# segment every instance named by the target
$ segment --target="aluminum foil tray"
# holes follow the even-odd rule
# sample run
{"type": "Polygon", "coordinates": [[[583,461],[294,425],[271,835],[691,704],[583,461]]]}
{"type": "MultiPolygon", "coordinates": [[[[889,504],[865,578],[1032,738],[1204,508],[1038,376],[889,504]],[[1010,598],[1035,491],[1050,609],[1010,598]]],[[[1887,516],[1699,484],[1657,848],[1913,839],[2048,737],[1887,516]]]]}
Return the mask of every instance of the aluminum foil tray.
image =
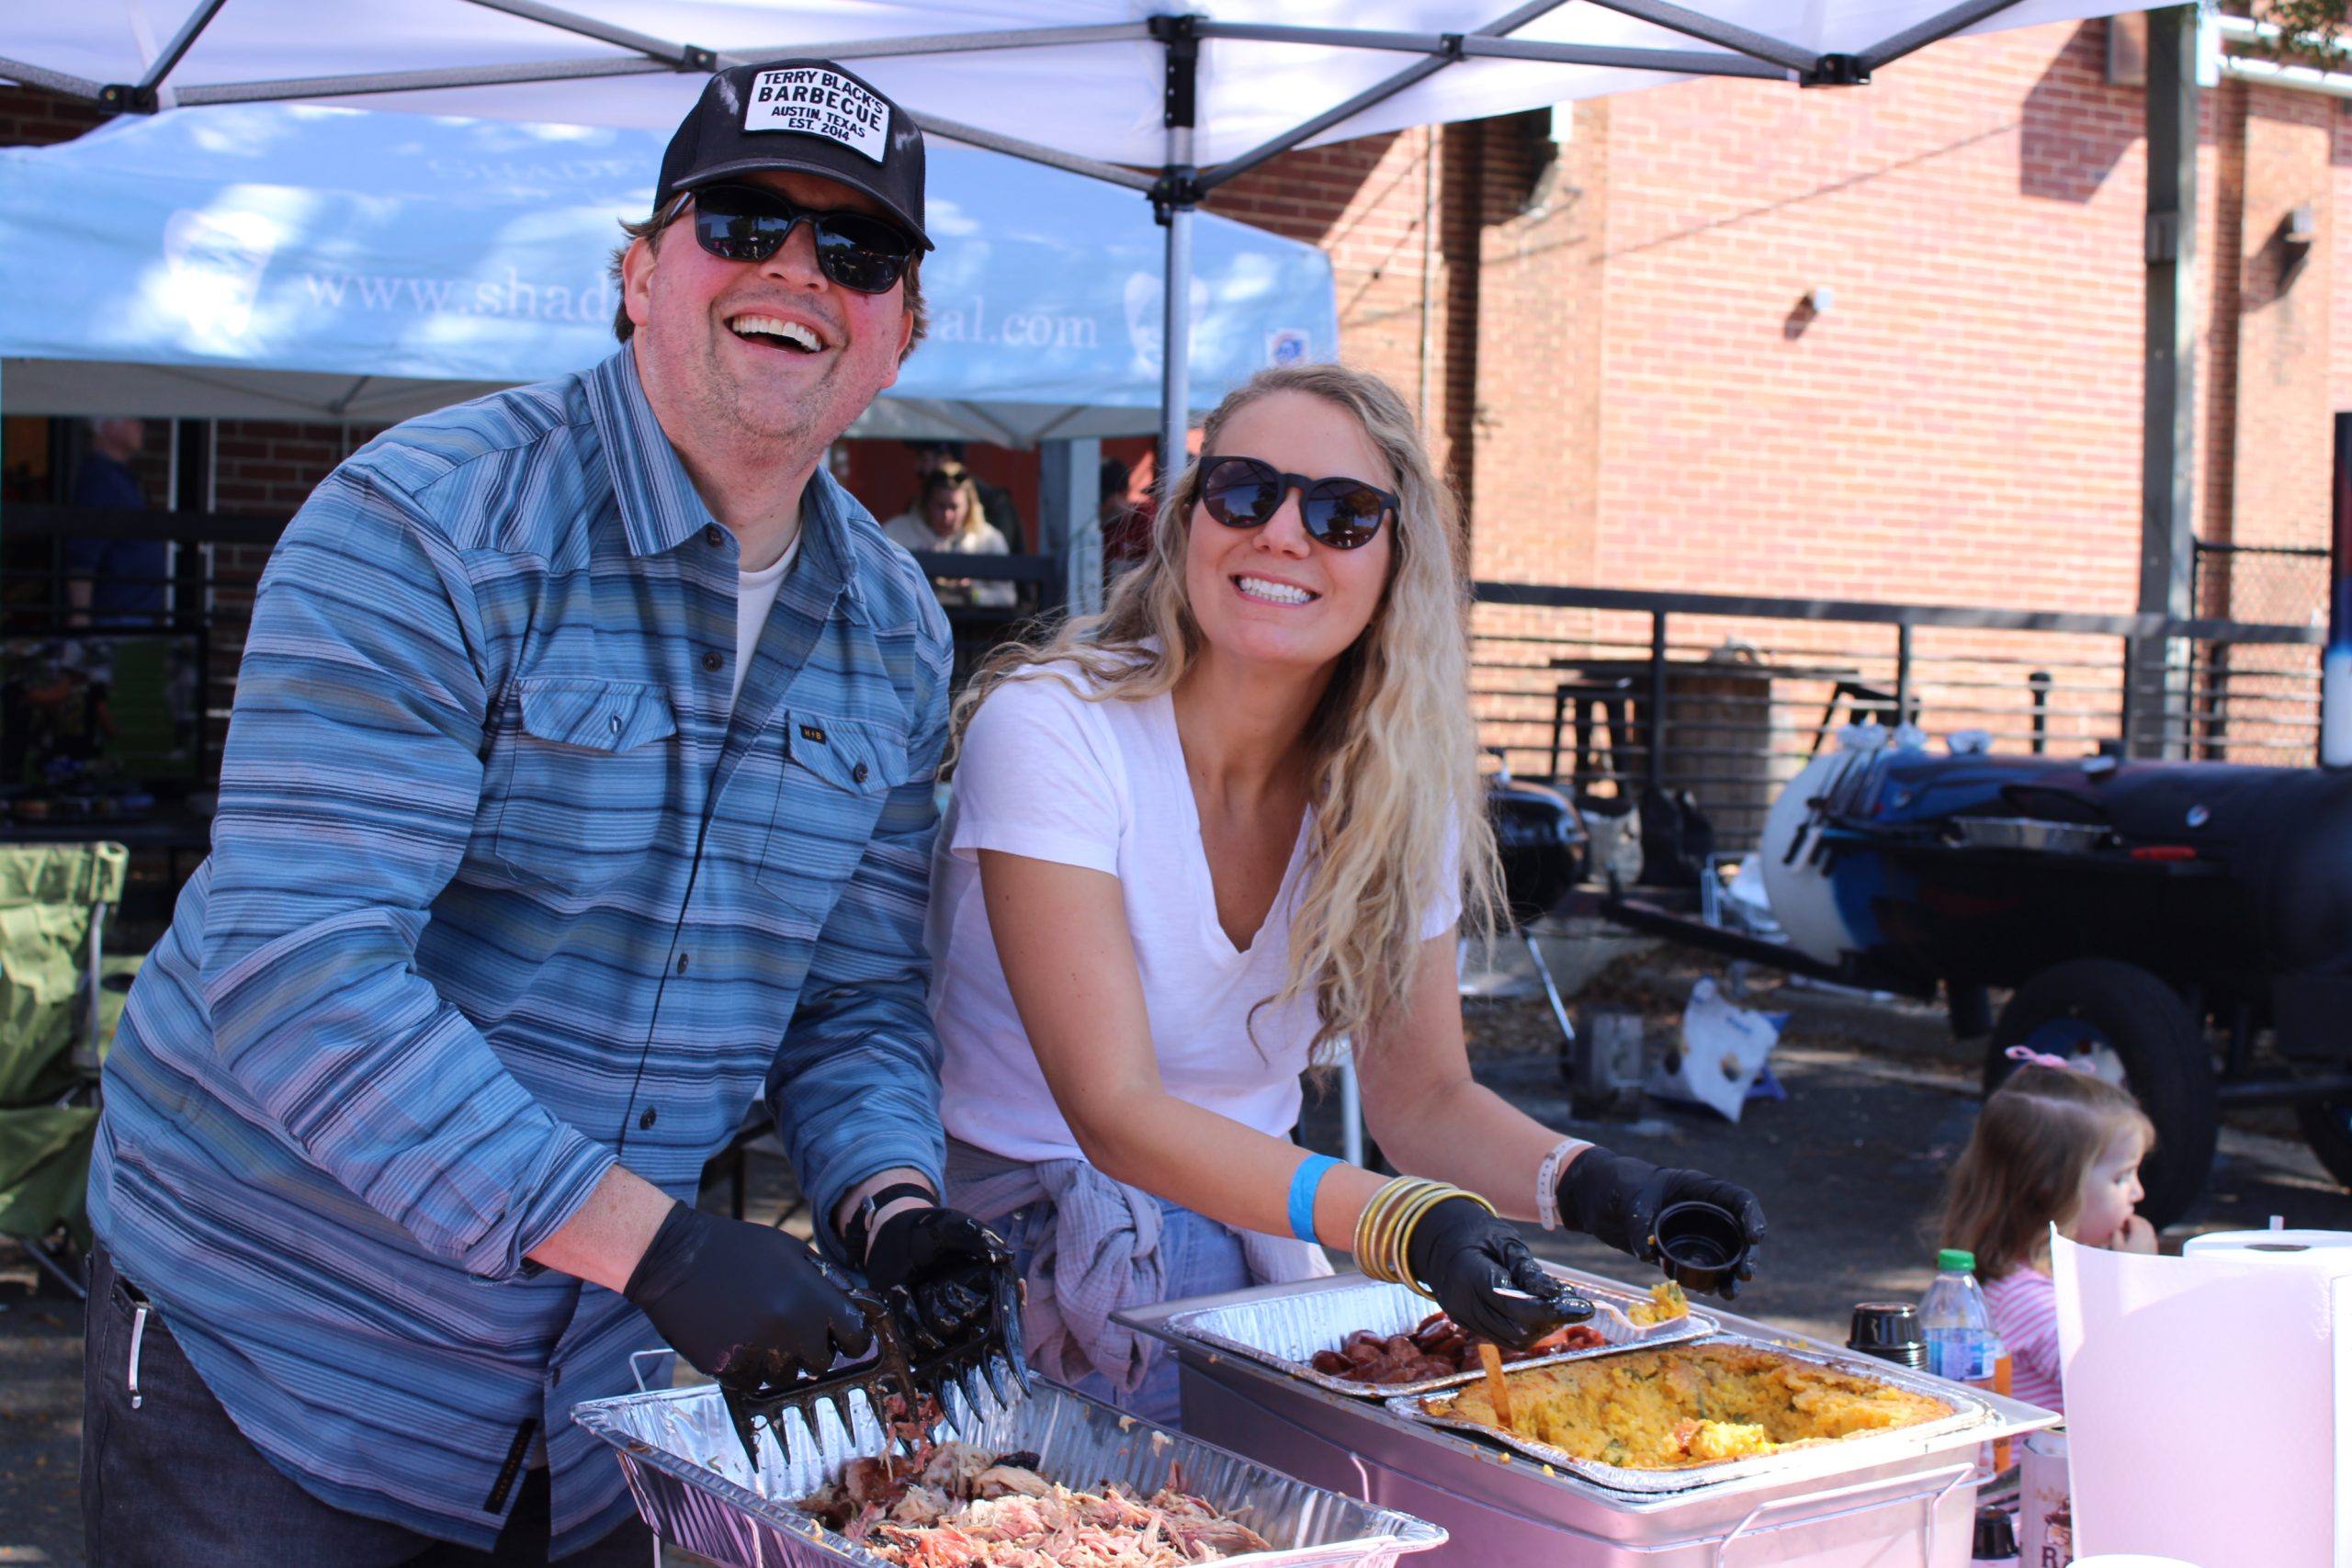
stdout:
{"type": "Polygon", "coordinates": [[[1940,1435],[1993,1420],[1996,1412],[1970,1389],[1873,1359],[1783,1342],[1724,1335],[1712,1343],[1749,1345],[1795,1359],[1860,1376],[1938,1399],[1954,1407],[1951,1416],[1876,1434],[1795,1445],[1774,1453],[1668,1470],[1631,1469],[1585,1459],[1536,1440],[1443,1414],[1444,1400],[1424,1396],[1395,1396],[1385,1403],[1390,1412],[1423,1424],[1475,1435],[1617,1492],[1665,1495],[1759,1477],[1788,1479],[1812,1474],[1845,1473],[1906,1457],[1940,1435]]]}
{"type": "MultiPolygon", "coordinates": [[[[1315,1370],[1310,1359],[1318,1350],[1334,1349],[1355,1329],[1370,1329],[1385,1336],[1410,1331],[1435,1309],[1435,1303],[1407,1287],[1354,1276],[1340,1276],[1323,1289],[1261,1301],[1181,1313],[1168,1318],[1168,1328],[1193,1340],[1274,1366],[1291,1376],[1339,1393],[1369,1400],[1427,1393],[1466,1384],[1480,1376],[1476,1371],[1408,1383],[1368,1384],[1315,1370]]],[[[1591,1325],[1610,1340],[1604,1347],[1562,1352],[1510,1363],[1513,1369],[1546,1366],[1603,1355],[1630,1347],[1653,1348],[1714,1334],[1720,1324],[1694,1308],[1680,1323],[1634,1337],[1603,1314],[1596,1314],[1591,1325]]],[[[1647,1296],[1571,1279],[1578,1292],[1628,1312],[1647,1296]]]]}
{"type": "MultiPolygon", "coordinates": [[[[573,1417],[616,1448],[639,1512],[664,1540],[719,1563],[771,1568],[843,1563],[888,1568],[888,1562],[800,1513],[792,1504],[837,1474],[849,1458],[883,1452],[886,1438],[861,1395],[853,1394],[850,1427],[827,1416],[814,1431],[797,1415],[788,1416],[782,1441],[763,1428],[760,1468],[752,1471],[715,1386],[704,1385],[583,1402],[573,1417]]],[[[1227,1450],[1151,1426],[1032,1374],[1025,1395],[1008,1408],[989,1401],[977,1407],[951,1391],[946,1419],[934,1437],[960,1438],[1003,1451],[1035,1450],[1046,1478],[1090,1487],[1118,1480],[1147,1495],[1168,1483],[1181,1466],[1182,1486],[1238,1517],[1280,1548],[1221,1560],[1249,1568],[1331,1568],[1347,1563],[1386,1568],[1403,1555],[1442,1546],[1448,1533],[1436,1526],[1306,1484],[1227,1450]]]]}

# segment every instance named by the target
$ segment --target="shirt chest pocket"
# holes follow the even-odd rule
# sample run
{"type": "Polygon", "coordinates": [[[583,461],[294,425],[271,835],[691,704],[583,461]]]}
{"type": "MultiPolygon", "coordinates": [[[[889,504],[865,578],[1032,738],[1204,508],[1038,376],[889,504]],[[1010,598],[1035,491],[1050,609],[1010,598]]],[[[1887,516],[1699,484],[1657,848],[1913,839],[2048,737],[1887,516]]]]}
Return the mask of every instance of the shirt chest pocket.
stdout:
{"type": "Polygon", "coordinates": [[[676,721],[666,691],[656,684],[545,677],[516,681],[488,770],[497,814],[492,852],[506,870],[526,882],[578,894],[593,893],[639,863],[656,840],[676,788],[676,721]]]}
{"type": "Polygon", "coordinates": [[[910,773],[905,732],[897,726],[789,711],[777,716],[784,734],[783,764],[764,854],[757,874],[761,883],[812,914],[827,908],[859,865],[890,790],[907,781],[910,773]]]}

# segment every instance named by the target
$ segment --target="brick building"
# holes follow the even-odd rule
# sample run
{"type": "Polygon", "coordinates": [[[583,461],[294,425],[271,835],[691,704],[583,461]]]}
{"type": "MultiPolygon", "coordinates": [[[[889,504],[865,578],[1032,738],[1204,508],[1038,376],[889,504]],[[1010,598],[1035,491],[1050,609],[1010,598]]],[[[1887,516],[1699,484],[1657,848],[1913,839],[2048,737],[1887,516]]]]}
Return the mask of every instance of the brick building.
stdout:
{"type": "MultiPolygon", "coordinates": [[[[2139,535],[2144,143],[2141,89],[2109,83],[2108,23],[2090,21],[1949,40],[1883,71],[1870,87],[1803,91],[1767,82],[1691,81],[1542,112],[1387,135],[1289,153],[1216,193],[1213,209],[1326,247],[1336,267],[1344,355],[1390,377],[1422,410],[1469,504],[1478,576],[1549,582],[2127,612],[2134,606],[2139,535]]],[[[2335,217],[2352,210],[2352,130],[2335,98],[2229,81],[2204,94],[2199,217],[2198,534],[2219,544],[2324,544],[2335,413],[2352,409],[2352,254],[2335,244],[2335,217]],[[2298,207],[2316,216],[2310,244],[2285,244],[2280,224],[2298,207]]],[[[238,423],[220,426],[211,502],[224,513],[280,518],[366,430],[238,423]]],[[[78,104],[0,89],[0,141],[55,141],[94,122],[78,104]]],[[[2263,593],[2213,573],[2201,609],[2255,618],[2304,619],[2316,577],[2263,593]]]]}
{"type": "MultiPolygon", "coordinates": [[[[1408,132],[1295,154],[1228,188],[1219,211],[1327,245],[1337,267],[1345,353],[1425,397],[1472,509],[1478,575],[1489,578],[2126,612],[2134,605],[2139,522],[2144,148],[2141,89],[2109,84],[2105,21],[1951,39],[1887,69],[1867,88],[1804,91],[1747,81],[1689,82],[1538,114],[1408,132]]],[[[2325,543],[2333,413],[2352,408],[2352,261],[2334,243],[2339,191],[2352,203],[2352,129],[2334,98],[2228,81],[2206,93],[2199,172],[2199,534],[2211,541],[2325,543]],[[2276,237],[2286,213],[2313,208],[2318,236],[2298,263],[2276,237]]]]}

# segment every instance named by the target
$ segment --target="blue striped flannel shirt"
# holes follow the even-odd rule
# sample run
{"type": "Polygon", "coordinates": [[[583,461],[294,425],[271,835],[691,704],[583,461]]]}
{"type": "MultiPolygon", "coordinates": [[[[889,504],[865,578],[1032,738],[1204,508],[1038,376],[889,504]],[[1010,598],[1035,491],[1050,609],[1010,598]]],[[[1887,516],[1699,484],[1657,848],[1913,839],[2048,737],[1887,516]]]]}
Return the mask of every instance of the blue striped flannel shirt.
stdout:
{"type": "Polygon", "coordinates": [[[629,1507],[610,1451],[567,1417],[574,1402],[629,1391],[628,1353],[660,1343],[642,1315],[612,1292],[526,1262],[617,1160],[684,1201],[763,1089],[818,1213],[877,1170],[907,1165],[938,1179],[944,1156],[922,931],[950,652],[945,625],[925,581],[857,503],[820,469],[807,488],[801,541],[730,714],[738,557],[660,431],[627,348],[589,372],[420,417],[369,443],[321,484],[277,545],[260,586],[225,749],[212,847],[133,989],[110,1059],[90,1192],[93,1224],[246,1436],[328,1504],[480,1548],[491,1545],[516,1492],[512,1472],[545,1442],[559,1551],[599,1537],[629,1507]]]}

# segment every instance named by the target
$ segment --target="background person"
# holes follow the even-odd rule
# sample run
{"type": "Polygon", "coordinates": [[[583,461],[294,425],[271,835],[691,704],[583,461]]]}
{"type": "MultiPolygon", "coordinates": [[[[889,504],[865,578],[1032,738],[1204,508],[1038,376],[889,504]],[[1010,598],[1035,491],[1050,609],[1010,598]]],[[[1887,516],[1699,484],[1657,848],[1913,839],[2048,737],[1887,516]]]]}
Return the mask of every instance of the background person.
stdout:
{"type": "Polygon", "coordinates": [[[1560,1321],[1556,1291],[1504,1216],[1567,1224],[1643,1257],[1659,1209],[1684,1197],[1721,1202],[1759,1240],[1764,1220],[1753,1196],[1726,1181],[1612,1155],[1540,1125],[1471,1077],[1457,998],[1456,926],[1487,927],[1499,887],[1467,694],[1466,585],[1457,513],[1400,399],[1374,377],[1324,365],[1262,372],[1223,402],[1154,528],[1149,556],[1118,583],[1103,615],[1069,625],[1043,649],[1008,648],[959,700],[960,753],[934,866],[930,925],[954,1202],[1003,1226],[1028,1278],[1029,1346],[1042,1370],[1161,1422],[1176,1418],[1175,1366],[1110,1318],[1119,1309],[1328,1269],[1315,1243],[1354,1248],[1368,1206],[1376,1222],[1399,1189],[1292,1145],[1304,1071],[1351,1043],[1371,1130],[1397,1167],[1468,1189],[1429,1206],[1401,1248],[1356,1248],[1361,1266],[1412,1276],[1470,1333],[1520,1346],[1560,1321]]]}
{"type": "Polygon", "coordinates": [[[2022,1063],[1984,1103],[1966,1149],[1951,1173],[1939,1246],[1971,1251],[2000,1340],[2012,1358],[2011,1393],[2018,1398],[2063,1414],[2064,1398],[2049,1239],[2051,1226],[2079,1245],[2152,1255],[2157,1250],[2154,1228],[2134,1210],[2144,1196],[2137,1172],[2154,1142],[2154,1125],[2129,1092],[2057,1057],[2017,1047],[2008,1054],[2022,1063]]]}
{"type": "MultiPolygon", "coordinates": [[[[1006,541],[1009,549],[1016,554],[1023,550],[1026,537],[1024,525],[1009,490],[982,481],[975,476],[972,480],[979,507],[988,521],[1006,541]]],[[[969,472],[966,458],[966,445],[959,441],[931,439],[907,442],[914,453],[919,484],[940,468],[954,468],[969,472]]]]}
{"type": "MultiPolygon", "coordinates": [[[[925,477],[914,506],[883,525],[888,537],[910,551],[975,555],[1008,555],[1005,537],[983,517],[977,490],[966,470],[952,466],[936,468],[925,477]]],[[[1016,583],[960,579],[933,579],[933,588],[943,605],[1012,606],[1019,593],[1016,583]]]]}
{"type": "Polygon", "coordinates": [[[822,1367],[867,1342],[842,1264],[912,1292],[929,1327],[953,1331],[978,1303],[990,1238],[936,1204],[943,1149],[921,927],[950,665],[946,629],[926,585],[820,463],[825,449],[896,376],[922,327],[923,140],[907,113],[829,62],[786,62],[717,73],[665,152],[652,212],[620,254],[622,348],[589,371],[422,416],[369,443],[321,484],[282,536],[260,586],[225,748],[212,846],[134,987],[107,1066],[89,1197],[96,1236],[86,1357],[83,1508],[93,1564],[645,1563],[650,1547],[609,1450],[569,1417],[576,1402],[630,1392],[629,1353],[664,1340],[704,1371],[741,1381],[822,1367]],[[697,1212],[699,1175],[763,1094],[795,1164],[823,1255],[782,1231],[697,1212]],[[765,107],[790,96],[870,112],[786,130],[765,107]]]}
{"type": "Polygon", "coordinates": [[[1102,558],[1107,577],[1114,577],[1148,554],[1152,525],[1151,510],[1132,497],[1133,475],[1128,465],[1117,457],[1104,457],[1099,470],[1099,499],[1096,524],[1102,536],[1102,558]]]}
{"type": "MultiPolygon", "coordinates": [[[[68,627],[118,628],[157,626],[164,620],[168,603],[169,545],[166,540],[78,536],[62,541],[68,627]]],[[[144,446],[144,422],[136,418],[105,418],[90,422],[90,446],[77,469],[70,496],[74,506],[129,512],[148,511],[148,497],[130,466],[144,446]]]]}

